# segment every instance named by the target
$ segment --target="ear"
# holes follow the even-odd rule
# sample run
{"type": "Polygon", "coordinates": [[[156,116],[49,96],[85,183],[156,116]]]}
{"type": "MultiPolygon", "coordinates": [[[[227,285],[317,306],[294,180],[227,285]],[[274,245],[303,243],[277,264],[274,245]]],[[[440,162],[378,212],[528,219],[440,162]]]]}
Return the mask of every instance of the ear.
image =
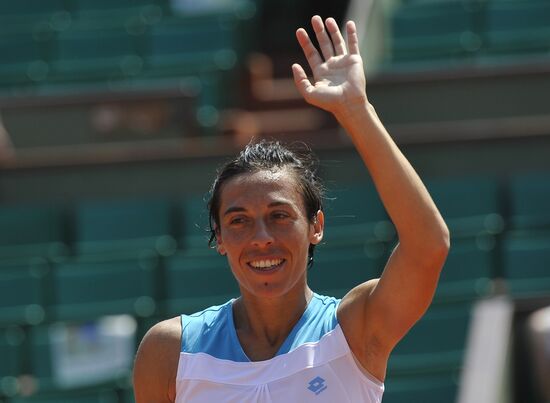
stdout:
{"type": "Polygon", "coordinates": [[[224,248],[223,243],[221,235],[221,231],[220,231],[218,226],[215,226],[214,229],[216,237],[216,246],[217,252],[221,255],[225,255],[226,253],[225,246],[224,248]]]}
{"type": "Polygon", "coordinates": [[[320,210],[318,210],[314,219],[310,226],[310,243],[316,245],[320,243],[323,238],[324,226],[324,213],[320,210]]]}

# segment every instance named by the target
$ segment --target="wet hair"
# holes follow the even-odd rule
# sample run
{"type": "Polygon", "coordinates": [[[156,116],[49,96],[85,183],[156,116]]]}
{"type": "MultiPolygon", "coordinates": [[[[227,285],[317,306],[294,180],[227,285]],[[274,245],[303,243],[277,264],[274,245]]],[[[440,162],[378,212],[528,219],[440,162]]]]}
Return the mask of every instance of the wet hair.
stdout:
{"type": "MultiPolygon", "coordinates": [[[[232,178],[239,175],[253,173],[260,171],[275,171],[287,168],[294,175],[304,202],[306,216],[310,222],[314,222],[318,211],[323,209],[324,189],[321,181],[317,174],[317,158],[303,142],[298,150],[298,144],[294,145],[293,150],[277,141],[262,140],[255,143],[249,143],[234,160],[229,161],[218,170],[217,175],[210,190],[208,205],[209,215],[209,229],[210,235],[209,246],[214,247],[216,239],[216,232],[215,228],[219,228],[220,219],[219,215],[221,192],[223,185],[232,178]]],[[[308,254],[308,268],[312,265],[313,261],[315,245],[310,243],[308,254]]]]}

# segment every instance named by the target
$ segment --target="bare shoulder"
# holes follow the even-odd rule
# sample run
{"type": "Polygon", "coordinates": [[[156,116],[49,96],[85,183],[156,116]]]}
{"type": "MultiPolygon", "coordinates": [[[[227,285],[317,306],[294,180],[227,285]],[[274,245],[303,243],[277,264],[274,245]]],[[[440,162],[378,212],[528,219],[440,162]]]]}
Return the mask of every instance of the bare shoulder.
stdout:
{"type": "Polygon", "coordinates": [[[181,342],[181,327],[180,316],[157,323],[146,334],[140,344],[136,357],[134,368],[134,388],[137,402],[173,402],[175,399],[175,380],[177,372],[181,342]]]}
{"type": "Polygon", "coordinates": [[[156,362],[160,356],[170,361],[177,361],[179,355],[181,343],[181,334],[182,330],[179,316],[155,324],[151,329],[150,327],[140,344],[137,355],[136,360],[140,359],[147,360],[153,357],[156,362]]]}
{"type": "Polygon", "coordinates": [[[143,339],[142,344],[147,343],[162,349],[170,346],[177,345],[178,350],[181,343],[181,335],[182,329],[180,316],[159,322],[149,329],[143,339]]]}

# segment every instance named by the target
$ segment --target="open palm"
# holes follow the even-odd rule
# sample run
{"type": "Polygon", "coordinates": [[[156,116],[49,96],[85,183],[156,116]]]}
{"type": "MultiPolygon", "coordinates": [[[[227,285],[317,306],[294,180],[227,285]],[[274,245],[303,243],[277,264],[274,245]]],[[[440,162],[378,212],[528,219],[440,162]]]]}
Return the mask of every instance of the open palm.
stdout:
{"type": "Polygon", "coordinates": [[[298,89],[307,102],[330,112],[337,114],[356,104],[366,102],[365,79],[362,60],[360,55],[355,24],[351,21],[347,23],[348,47],[346,44],[334,19],[328,18],[325,25],[319,16],[314,16],[311,21],[321,50],[322,56],[311,41],[306,31],[302,28],[297,30],[296,35],[305,55],[313,74],[313,84],[308,78],[303,68],[298,64],[292,65],[295,83],[298,89]]]}

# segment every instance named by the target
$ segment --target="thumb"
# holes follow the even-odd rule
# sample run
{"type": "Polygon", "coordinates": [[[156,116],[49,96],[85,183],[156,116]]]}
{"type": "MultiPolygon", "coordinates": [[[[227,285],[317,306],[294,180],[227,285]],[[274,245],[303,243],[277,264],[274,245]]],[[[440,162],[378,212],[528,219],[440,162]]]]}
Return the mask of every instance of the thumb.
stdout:
{"type": "Polygon", "coordinates": [[[292,66],[292,70],[295,84],[298,90],[303,97],[307,100],[311,92],[314,88],[308,78],[304,70],[301,65],[295,63],[292,66]]]}

